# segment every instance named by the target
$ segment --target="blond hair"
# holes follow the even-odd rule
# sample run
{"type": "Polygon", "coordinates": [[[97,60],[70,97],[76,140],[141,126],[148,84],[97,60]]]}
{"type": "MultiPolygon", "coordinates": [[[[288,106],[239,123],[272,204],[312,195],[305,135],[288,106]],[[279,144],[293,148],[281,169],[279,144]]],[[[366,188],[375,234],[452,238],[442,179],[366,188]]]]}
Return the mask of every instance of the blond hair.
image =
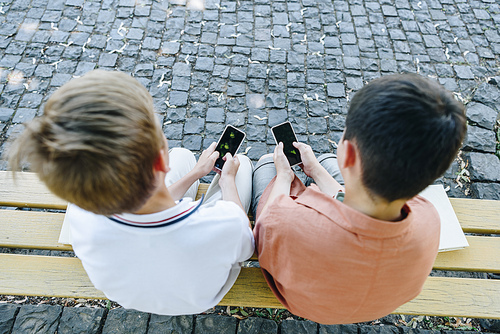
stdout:
{"type": "Polygon", "coordinates": [[[54,194],[91,212],[107,215],[124,212],[133,212],[139,209],[151,195],[156,185],[154,166],[160,151],[164,146],[164,139],[161,127],[154,113],[152,97],[144,87],[135,79],[123,73],[95,70],[79,78],[71,80],[55,92],[46,103],[43,115],[30,123],[9,153],[10,163],[17,170],[25,159],[31,164],[31,168],[54,194]]]}

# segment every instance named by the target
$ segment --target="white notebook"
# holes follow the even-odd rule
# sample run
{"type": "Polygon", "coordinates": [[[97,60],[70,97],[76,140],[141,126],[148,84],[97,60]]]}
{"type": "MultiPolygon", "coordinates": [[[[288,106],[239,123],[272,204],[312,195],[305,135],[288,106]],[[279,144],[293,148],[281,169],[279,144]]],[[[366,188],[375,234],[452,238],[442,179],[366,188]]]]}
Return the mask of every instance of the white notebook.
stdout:
{"type": "Polygon", "coordinates": [[[439,248],[439,252],[456,250],[468,247],[469,245],[456,215],[445,191],[443,185],[431,185],[419,194],[432,203],[438,212],[441,220],[441,227],[439,248]]]}
{"type": "MultiPolygon", "coordinates": [[[[62,244],[67,244],[71,245],[72,244],[72,240],[69,221],[67,219],[67,215],[65,215],[58,242],[62,244]]],[[[68,209],[74,204],[69,203],[68,204],[66,211],[67,213],[68,209]]]]}

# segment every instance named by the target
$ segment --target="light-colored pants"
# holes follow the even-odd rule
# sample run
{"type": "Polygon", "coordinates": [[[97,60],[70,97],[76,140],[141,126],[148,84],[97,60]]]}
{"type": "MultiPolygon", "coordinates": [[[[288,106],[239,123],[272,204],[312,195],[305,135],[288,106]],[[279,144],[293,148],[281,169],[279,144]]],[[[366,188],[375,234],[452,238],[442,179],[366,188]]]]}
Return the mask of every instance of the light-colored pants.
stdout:
{"type": "MultiPolygon", "coordinates": [[[[165,182],[168,187],[180,179],[194,168],[196,164],[196,158],[192,152],[184,148],[172,148],[169,152],[169,167],[172,169],[166,174],[165,182]]],[[[237,154],[240,165],[235,178],[235,182],[240,200],[247,213],[250,207],[252,196],[252,181],[253,165],[249,158],[243,155],[237,154]]],[[[219,185],[220,174],[216,174],[207,191],[202,205],[212,205],[217,201],[222,199],[222,192],[219,185]]],[[[183,197],[196,198],[197,190],[200,183],[198,179],[188,190],[183,197]]]]}
{"type": "MultiPolygon", "coordinates": [[[[253,189],[252,212],[255,215],[256,210],[261,197],[265,189],[270,182],[276,175],[276,170],[272,156],[270,156],[260,159],[255,168],[253,176],[253,189]]],[[[320,163],[336,181],[343,185],[344,185],[344,181],[338,166],[336,155],[329,153],[325,153],[317,158],[320,163]]],[[[314,182],[313,178],[307,177],[304,183],[307,186],[314,182]]]]}

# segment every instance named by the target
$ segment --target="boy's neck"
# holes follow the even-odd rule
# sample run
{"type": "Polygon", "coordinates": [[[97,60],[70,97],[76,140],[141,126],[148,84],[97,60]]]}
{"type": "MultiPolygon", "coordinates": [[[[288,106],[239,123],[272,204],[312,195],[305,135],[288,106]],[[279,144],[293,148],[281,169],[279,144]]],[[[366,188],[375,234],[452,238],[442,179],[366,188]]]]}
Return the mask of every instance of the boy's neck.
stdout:
{"type": "Polygon", "coordinates": [[[134,212],[134,214],[150,214],[160,212],[170,208],[174,207],[176,204],[170,194],[166,185],[162,182],[159,187],[155,190],[153,194],[147,201],[138,211],[134,212]]]}
{"type": "Polygon", "coordinates": [[[346,189],[345,195],[343,203],[357,211],[358,211],[373,218],[385,221],[398,221],[404,218],[402,214],[402,209],[406,202],[406,200],[397,200],[389,202],[379,198],[375,198],[369,194],[365,189],[346,189]]]}

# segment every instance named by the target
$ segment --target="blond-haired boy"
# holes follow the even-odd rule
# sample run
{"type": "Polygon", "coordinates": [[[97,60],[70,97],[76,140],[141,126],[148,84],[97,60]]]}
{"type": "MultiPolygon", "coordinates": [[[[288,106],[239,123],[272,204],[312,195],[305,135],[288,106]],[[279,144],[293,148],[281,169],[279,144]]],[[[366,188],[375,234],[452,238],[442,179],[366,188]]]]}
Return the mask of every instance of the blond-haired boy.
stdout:
{"type": "Polygon", "coordinates": [[[252,163],[247,157],[226,155],[226,163],[209,188],[210,198],[193,202],[200,179],[211,171],[218,156],[214,143],[200,155],[198,162],[190,151],[178,148],[168,151],[168,144],[153,110],[153,101],[147,90],[135,79],[123,73],[96,70],[69,82],[56,91],[47,102],[43,115],[30,123],[10,153],[11,166],[17,167],[26,159],[52,192],[73,204],[67,210],[66,217],[70,223],[74,249],[94,285],[105,293],[107,297],[125,307],[153,313],[172,315],[200,313],[217,304],[234,283],[240,270],[240,262],[250,258],[254,249],[254,242],[247,215],[251,194],[252,163]]]}

